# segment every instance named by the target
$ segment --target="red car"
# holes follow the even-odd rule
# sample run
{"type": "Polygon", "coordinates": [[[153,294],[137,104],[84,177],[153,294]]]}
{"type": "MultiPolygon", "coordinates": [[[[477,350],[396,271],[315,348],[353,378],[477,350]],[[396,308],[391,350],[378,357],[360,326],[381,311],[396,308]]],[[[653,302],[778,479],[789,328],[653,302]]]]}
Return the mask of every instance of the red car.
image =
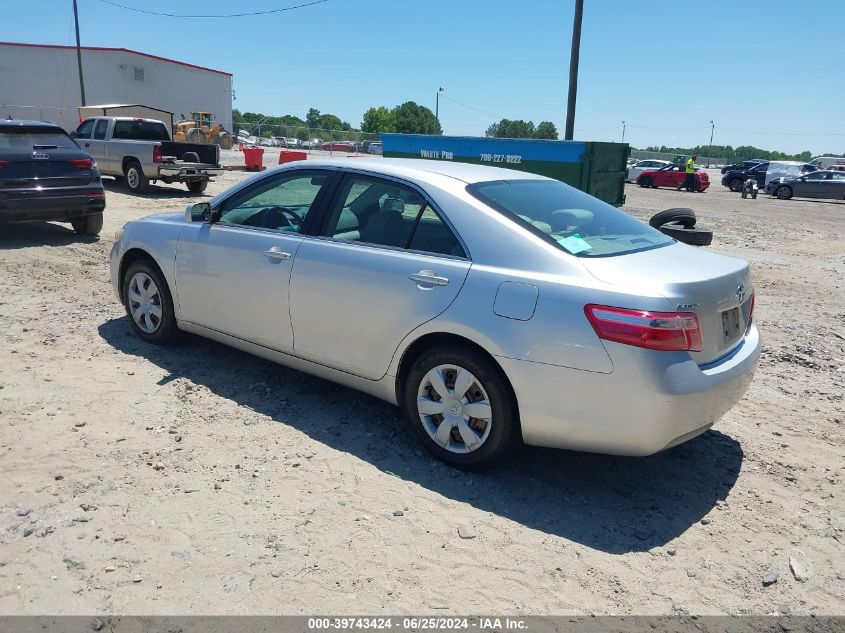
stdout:
{"type": "MultiPolygon", "coordinates": [[[[649,170],[642,172],[635,182],[642,187],[668,187],[677,188],[683,185],[686,177],[685,168],[683,165],[669,165],[657,170],[649,170]]],[[[710,186],[709,175],[705,172],[700,170],[695,172],[695,177],[698,191],[704,191],[710,186]]]]}

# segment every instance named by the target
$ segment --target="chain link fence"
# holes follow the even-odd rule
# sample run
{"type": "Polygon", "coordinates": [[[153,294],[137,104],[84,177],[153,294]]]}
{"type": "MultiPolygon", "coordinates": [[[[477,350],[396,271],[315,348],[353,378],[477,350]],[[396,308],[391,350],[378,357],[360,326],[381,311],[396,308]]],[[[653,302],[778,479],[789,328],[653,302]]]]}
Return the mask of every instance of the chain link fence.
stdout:
{"type": "MultiPolygon", "coordinates": [[[[642,150],[631,150],[630,154],[630,158],[638,160],[664,160],[672,163],[677,154],[642,150]]],[[[727,159],[723,158],[716,158],[699,156],[696,161],[696,165],[708,167],[723,167],[726,163],[727,159]]]]}

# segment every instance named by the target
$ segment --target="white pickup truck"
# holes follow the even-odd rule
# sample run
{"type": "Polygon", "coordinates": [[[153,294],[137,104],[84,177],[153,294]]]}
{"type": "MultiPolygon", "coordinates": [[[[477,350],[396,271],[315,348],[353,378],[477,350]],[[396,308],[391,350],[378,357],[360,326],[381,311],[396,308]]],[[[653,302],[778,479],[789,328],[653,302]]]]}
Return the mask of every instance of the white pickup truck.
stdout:
{"type": "Polygon", "coordinates": [[[129,189],[134,192],[143,192],[153,182],[161,181],[165,183],[184,182],[191,193],[203,193],[210,179],[223,173],[219,160],[219,146],[176,142],[171,140],[169,131],[163,122],[152,119],[102,116],[85,119],[71,135],[96,162],[102,175],[106,175],[124,179],[129,189]]]}

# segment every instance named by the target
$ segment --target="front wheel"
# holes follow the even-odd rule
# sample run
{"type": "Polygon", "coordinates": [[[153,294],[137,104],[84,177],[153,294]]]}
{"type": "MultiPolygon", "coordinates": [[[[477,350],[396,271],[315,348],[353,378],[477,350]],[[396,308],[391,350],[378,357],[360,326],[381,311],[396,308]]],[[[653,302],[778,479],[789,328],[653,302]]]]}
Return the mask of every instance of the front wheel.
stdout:
{"type": "Polygon", "coordinates": [[[168,286],[157,266],[147,259],[140,259],[130,264],[124,275],[122,289],[124,305],[134,331],[145,341],[159,345],[170,342],[177,332],[177,328],[172,299],[168,286]]]}
{"type": "Polygon", "coordinates": [[[521,442],[517,407],[509,383],[500,368],[483,355],[470,349],[441,347],[434,349],[420,356],[410,369],[405,386],[404,405],[406,416],[420,440],[431,453],[441,460],[456,467],[468,469],[485,467],[500,461],[521,442]]]}
{"type": "Polygon", "coordinates": [[[103,225],[103,212],[71,219],[71,224],[74,230],[79,235],[93,237],[100,235],[103,225]]]}
{"type": "Polygon", "coordinates": [[[730,180],[728,184],[730,191],[735,192],[739,192],[742,190],[744,183],[740,178],[735,178],[730,180]]]}
{"type": "Polygon", "coordinates": [[[187,187],[190,192],[195,194],[199,194],[203,193],[206,189],[208,185],[208,180],[196,180],[187,182],[187,187]]]}
{"type": "Polygon", "coordinates": [[[790,199],[793,195],[792,189],[788,186],[783,185],[778,187],[775,192],[776,197],[782,200],[786,200],[790,199]]]}

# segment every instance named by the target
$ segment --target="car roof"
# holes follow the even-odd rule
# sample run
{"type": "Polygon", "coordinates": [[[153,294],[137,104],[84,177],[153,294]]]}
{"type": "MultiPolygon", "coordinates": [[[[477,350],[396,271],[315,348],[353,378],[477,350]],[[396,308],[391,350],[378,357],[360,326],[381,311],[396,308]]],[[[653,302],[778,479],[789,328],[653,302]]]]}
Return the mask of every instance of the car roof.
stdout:
{"type": "Polygon", "coordinates": [[[370,170],[391,176],[425,178],[426,174],[436,174],[453,178],[468,184],[498,180],[524,180],[528,179],[549,180],[546,177],[526,172],[489,166],[449,161],[397,158],[370,158],[363,157],[354,159],[344,158],[324,158],[308,160],[307,167],[329,166],[342,168],[370,170]]]}
{"type": "Polygon", "coordinates": [[[40,127],[54,129],[63,131],[63,129],[55,123],[47,121],[28,120],[18,119],[0,119],[0,127],[40,127]]]}

